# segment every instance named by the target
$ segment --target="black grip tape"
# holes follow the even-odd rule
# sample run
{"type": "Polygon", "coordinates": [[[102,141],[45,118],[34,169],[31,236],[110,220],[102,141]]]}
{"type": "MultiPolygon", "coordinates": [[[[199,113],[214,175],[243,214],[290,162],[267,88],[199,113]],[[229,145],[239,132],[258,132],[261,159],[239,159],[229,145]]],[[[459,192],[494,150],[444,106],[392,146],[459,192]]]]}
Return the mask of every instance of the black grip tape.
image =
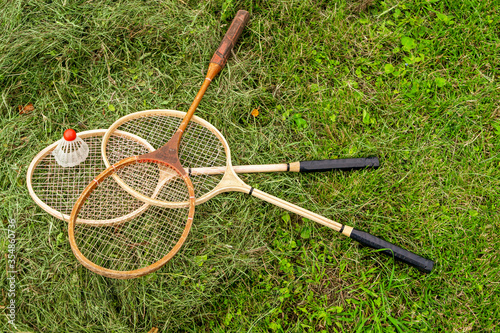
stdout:
{"type": "Polygon", "coordinates": [[[379,161],[377,157],[369,157],[367,158],[356,158],[342,159],[326,160],[308,161],[304,161],[300,162],[300,172],[322,172],[334,170],[338,170],[347,171],[361,169],[369,167],[374,168],[379,168],[379,161]]]}
{"type": "Polygon", "coordinates": [[[355,229],[353,229],[350,236],[353,239],[366,246],[370,247],[374,249],[387,249],[380,251],[385,254],[415,267],[421,271],[426,273],[430,273],[433,269],[434,263],[432,260],[427,259],[420,256],[379,238],[368,233],[355,229]]]}

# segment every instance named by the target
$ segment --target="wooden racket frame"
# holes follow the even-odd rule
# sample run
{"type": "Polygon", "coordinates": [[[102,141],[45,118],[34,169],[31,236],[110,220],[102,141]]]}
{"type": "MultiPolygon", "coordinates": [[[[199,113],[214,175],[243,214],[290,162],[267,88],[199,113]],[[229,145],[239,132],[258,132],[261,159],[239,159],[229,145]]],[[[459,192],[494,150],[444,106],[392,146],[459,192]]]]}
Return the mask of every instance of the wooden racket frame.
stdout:
{"type": "MultiPolygon", "coordinates": [[[[55,209],[42,200],[34,189],[32,183],[34,174],[38,165],[45,158],[58,146],[58,141],[45,148],[36,155],[31,162],[27,172],[27,187],[30,195],[37,205],[52,216],[65,221],[69,221],[70,215],[65,214],[55,209]]],[[[276,172],[301,172],[301,161],[287,163],[255,165],[245,165],[233,166],[236,173],[253,173],[276,172]]],[[[121,217],[107,220],[91,220],[78,218],[76,223],[81,223],[95,225],[111,225],[127,221],[136,216],[143,213],[150,204],[145,204],[141,208],[121,217]]],[[[226,166],[217,166],[213,167],[195,168],[186,170],[191,176],[203,174],[206,175],[215,175],[222,174],[226,171],[226,166]]],[[[116,130],[113,134],[133,140],[150,151],[154,151],[154,148],[146,140],[125,131],[116,130]]],[[[96,137],[104,137],[107,131],[106,129],[98,129],[96,130],[84,131],[76,134],[81,138],[86,139],[96,137]]],[[[175,111],[179,117],[183,117],[186,112],[179,111],[175,111]]],[[[304,161],[308,163],[319,161],[304,161]]],[[[102,160],[102,153],[98,156],[102,160]]],[[[199,204],[198,199],[194,203],[199,204]]],[[[335,160],[325,160],[334,162],[335,160]]]]}
{"type": "MultiPolygon", "coordinates": [[[[56,141],[39,152],[33,159],[29,166],[27,173],[27,186],[29,194],[38,206],[51,215],[57,218],[65,221],[69,221],[70,215],[62,213],[46,204],[37,194],[33,188],[33,184],[32,182],[34,173],[37,167],[43,159],[53,151],[58,145],[59,141],[56,141]]],[[[136,216],[143,213],[149,204],[145,204],[129,214],[117,218],[104,220],[97,220],[77,219],[76,223],[82,223],[92,225],[113,225],[127,221],[136,216]]],[[[154,151],[154,148],[145,140],[133,134],[121,131],[116,131],[115,134],[135,141],[142,145],[150,151],[154,151]]],[[[103,137],[107,130],[103,129],[98,129],[81,132],[77,134],[82,140],[90,137],[103,137]]]]}
{"type": "MultiPolygon", "coordinates": [[[[194,188],[187,174],[182,175],[179,170],[172,168],[185,182],[188,189],[190,199],[188,217],[182,233],[174,247],[161,259],[150,265],[136,270],[126,271],[121,271],[113,270],[97,265],[85,257],[79,249],[75,241],[74,230],[75,219],[83,205],[85,201],[98,184],[115,172],[116,168],[124,167],[130,164],[150,161],[146,159],[141,159],[136,156],[122,160],[119,164],[105,170],[88,185],[76,202],[71,215],[68,228],[69,240],[73,253],[80,263],[90,270],[104,276],[117,279],[130,279],[146,275],[159,269],[177,253],[185,241],[189,233],[192,224],[195,208],[194,188]]],[[[154,161],[160,163],[168,167],[172,167],[168,163],[160,161],[154,161]]],[[[147,208],[148,205],[144,205],[139,209],[147,208]]],[[[122,220],[120,223],[126,222],[122,220]]]]}
{"type": "MultiPolygon", "coordinates": [[[[191,227],[195,209],[195,197],[193,185],[187,173],[180,163],[178,156],[178,150],[183,133],[197,108],[209,85],[225,64],[237,40],[241,34],[249,18],[249,12],[241,10],[237,13],[217,50],[210,61],[205,80],[176,132],[168,142],[158,150],[139,156],[132,156],[108,167],[87,186],[76,202],[71,213],[68,228],[68,234],[71,247],[75,256],[84,266],[98,274],[112,278],[125,279],[139,277],[155,271],[161,267],[176,254],[186,239],[191,227]],[[187,188],[189,197],[189,210],[187,220],[180,238],[171,250],[161,259],[150,265],[136,270],[126,271],[116,271],[97,265],[86,258],[79,249],[76,243],[74,230],[78,214],[86,200],[94,189],[105,179],[110,176],[116,176],[115,171],[123,167],[137,163],[146,163],[148,162],[157,163],[173,170],[183,179],[187,188]]],[[[140,200],[144,195],[139,196],[133,195],[140,200]]]]}

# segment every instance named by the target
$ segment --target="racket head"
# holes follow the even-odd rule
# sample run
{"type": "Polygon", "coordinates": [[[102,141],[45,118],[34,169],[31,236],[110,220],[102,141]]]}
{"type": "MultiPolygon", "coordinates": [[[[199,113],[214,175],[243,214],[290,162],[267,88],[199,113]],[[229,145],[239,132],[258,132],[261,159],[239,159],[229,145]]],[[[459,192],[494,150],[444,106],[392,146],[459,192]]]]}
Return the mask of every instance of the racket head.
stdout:
{"type": "MultiPolygon", "coordinates": [[[[190,175],[196,195],[196,204],[202,203],[221,192],[220,184],[229,172],[237,178],[232,168],[229,145],[223,136],[212,124],[197,116],[193,116],[182,137],[179,148],[179,157],[180,163],[190,174],[190,169],[218,166],[225,166],[224,172],[217,174],[200,173],[190,175]]],[[[157,110],[147,110],[130,114],[119,119],[110,126],[103,138],[102,145],[102,157],[106,166],[111,166],[118,161],[117,151],[126,150],[128,144],[136,146],[138,142],[126,141],[140,138],[156,149],[160,148],[175,132],[186,113],[174,110],[159,109],[157,110]],[[132,136],[117,141],[117,132],[129,132],[132,136]]],[[[155,190],[148,194],[137,190],[133,182],[139,175],[126,179],[114,173],[114,180],[126,191],[135,197],[151,205],[174,208],[188,206],[188,201],[179,202],[168,200],[168,189],[163,185],[168,184],[168,178],[160,178],[159,183],[154,186],[155,190]]]]}
{"type": "MultiPolygon", "coordinates": [[[[107,130],[101,129],[79,132],[78,137],[85,141],[89,148],[89,154],[85,161],[74,167],[61,167],[52,155],[52,151],[57,147],[59,141],[53,143],[38,153],[31,162],[27,172],[27,187],[30,195],[37,205],[51,215],[61,220],[68,221],[74,204],[82,192],[95,176],[104,170],[106,166],[102,158],[101,151],[102,139],[107,130]]],[[[129,219],[145,210],[148,205],[143,202],[139,203],[134,201],[130,203],[130,211],[121,216],[115,216],[102,221],[98,216],[85,219],[79,219],[77,223],[99,224],[112,224],[129,219]]],[[[129,156],[147,151],[154,151],[153,147],[144,140],[129,133],[115,131],[116,140],[125,138],[136,143],[135,147],[129,144],[129,151],[123,153],[129,156]]]]}
{"type": "Polygon", "coordinates": [[[73,207],[68,226],[69,241],[74,255],[85,267],[103,276],[119,279],[127,279],[139,277],[155,271],[161,267],[176,254],[186,239],[192,224],[195,203],[193,186],[188,176],[180,174],[179,170],[164,162],[152,162],[135,156],[126,159],[103,171],[85,188],[73,207]],[[107,214],[124,216],[130,210],[127,206],[129,202],[144,203],[128,193],[114,180],[113,175],[117,174],[122,177],[129,172],[135,173],[134,169],[145,171],[153,180],[160,172],[168,172],[172,174],[171,180],[167,185],[172,200],[188,202],[187,206],[176,208],[165,208],[148,206],[139,213],[114,223],[94,224],[77,222],[87,220],[87,215],[95,216],[98,211],[106,217],[101,220],[107,220],[107,214]],[[108,210],[113,206],[113,212],[108,210]]]}

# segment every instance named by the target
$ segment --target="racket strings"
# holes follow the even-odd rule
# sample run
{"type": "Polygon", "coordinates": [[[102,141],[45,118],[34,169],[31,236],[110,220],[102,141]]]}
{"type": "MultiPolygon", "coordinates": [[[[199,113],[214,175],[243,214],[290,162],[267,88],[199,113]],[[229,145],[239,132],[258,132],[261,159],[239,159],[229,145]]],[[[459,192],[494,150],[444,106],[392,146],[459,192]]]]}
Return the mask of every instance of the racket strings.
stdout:
{"type": "MultiPolygon", "coordinates": [[[[117,216],[126,217],[120,222],[96,225],[85,223],[76,224],[74,228],[74,238],[79,251],[92,263],[105,268],[118,271],[126,271],[133,270],[148,266],[160,260],[176,246],[185,230],[189,215],[189,207],[172,209],[149,206],[144,207],[144,202],[137,199],[124,190],[110,175],[99,183],[86,199],[78,213],[78,219],[85,219],[89,216],[94,216],[99,213],[103,215],[102,219],[110,219],[117,216]],[[132,210],[141,207],[145,208],[139,213],[128,215],[132,210]]],[[[172,177],[166,185],[171,200],[183,202],[189,200],[189,192],[186,184],[181,177],[173,177],[175,170],[168,170],[169,167],[148,162],[128,165],[116,170],[117,174],[126,179],[139,170],[154,170],[151,175],[151,180],[159,176],[160,170],[172,177]],[[151,164],[144,169],[135,167],[142,164],[151,164]]],[[[157,186],[158,180],[152,181],[157,186]]],[[[141,186],[148,187],[147,182],[141,186]]]]}
{"type": "Polygon", "coordinates": [[[154,150],[149,147],[143,142],[132,139],[129,136],[121,134],[116,134],[116,132],[109,138],[108,145],[116,147],[120,147],[121,149],[108,150],[108,159],[112,165],[128,157],[133,156],[142,155],[154,150]]]}
{"type": "MultiPolygon", "coordinates": [[[[173,117],[149,116],[141,116],[132,119],[120,125],[117,129],[135,135],[150,144],[154,149],[158,149],[164,145],[175,133],[179,126],[182,120],[181,118],[173,117]]],[[[107,144],[106,151],[108,155],[108,160],[112,165],[120,160],[112,160],[110,155],[117,151],[115,148],[124,146],[127,144],[119,141],[117,142],[112,142],[111,137],[107,144]]]]}
{"type": "MultiPolygon", "coordinates": [[[[207,128],[195,122],[190,122],[184,135],[183,135],[179,149],[179,158],[182,165],[191,169],[196,168],[219,166],[226,166],[226,155],[224,147],[219,139],[207,128]]],[[[219,183],[224,174],[212,175],[201,173],[190,177],[194,187],[196,196],[201,197],[215,188],[219,183]]]]}
{"type": "MultiPolygon", "coordinates": [[[[49,150],[39,161],[31,176],[31,187],[39,199],[53,211],[63,215],[62,218],[65,219],[70,215],[74,204],[88,184],[101,172],[106,168],[101,152],[102,136],[104,132],[81,139],[86,142],[89,148],[89,153],[87,158],[83,162],[76,166],[70,167],[62,167],[55,160],[49,150]]],[[[121,217],[113,212],[113,205],[118,204],[112,201],[106,200],[100,204],[104,206],[96,209],[94,214],[88,213],[85,217],[90,224],[99,221],[103,221],[108,218],[119,218],[121,217]],[[106,214],[101,214],[101,212],[106,212],[106,214]]],[[[120,157],[120,160],[126,157],[145,153],[149,151],[147,147],[135,141],[131,141],[121,152],[116,152],[116,155],[120,157]]],[[[137,201],[131,200],[126,200],[120,203],[120,205],[129,205],[130,213],[145,203],[138,204],[137,201]]],[[[126,140],[127,133],[116,132],[109,140],[121,141],[126,140]]]]}
{"type": "MultiPolygon", "coordinates": [[[[176,202],[184,193],[184,188],[185,186],[183,180],[179,177],[178,173],[171,168],[162,164],[151,162],[145,163],[137,163],[129,165],[126,167],[116,171],[116,175],[127,185],[136,191],[145,196],[153,198],[160,198],[159,193],[163,193],[161,195],[162,200],[176,202]]],[[[189,198],[183,198],[187,200],[189,198]]]]}
{"type": "Polygon", "coordinates": [[[83,139],[87,144],[89,148],[89,153],[85,161],[74,167],[61,167],[55,160],[50,151],[40,160],[31,177],[31,185],[33,190],[39,199],[54,210],[66,215],[69,215],[74,204],[84,188],[90,183],[95,176],[105,169],[105,165],[101,155],[101,136],[92,136],[83,139]]]}

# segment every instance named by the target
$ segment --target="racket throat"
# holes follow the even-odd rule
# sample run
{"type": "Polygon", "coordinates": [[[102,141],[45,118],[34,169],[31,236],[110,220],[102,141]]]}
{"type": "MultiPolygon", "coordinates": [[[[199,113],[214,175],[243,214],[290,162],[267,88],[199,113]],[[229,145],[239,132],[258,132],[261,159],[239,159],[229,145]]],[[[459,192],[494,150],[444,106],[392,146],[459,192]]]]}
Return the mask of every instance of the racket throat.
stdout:
{"type": "Polygon", "coordinates": [[[186,175],[186,172],[179,161],[178,152],[179,145],[182,134],[182,130],[178,130],[166,144],[157,150],[149,153],[138,156],[138,160],[141,161],[159,162],[166,163],[174,167],[180,172],[182,176],[186,175]]]}

